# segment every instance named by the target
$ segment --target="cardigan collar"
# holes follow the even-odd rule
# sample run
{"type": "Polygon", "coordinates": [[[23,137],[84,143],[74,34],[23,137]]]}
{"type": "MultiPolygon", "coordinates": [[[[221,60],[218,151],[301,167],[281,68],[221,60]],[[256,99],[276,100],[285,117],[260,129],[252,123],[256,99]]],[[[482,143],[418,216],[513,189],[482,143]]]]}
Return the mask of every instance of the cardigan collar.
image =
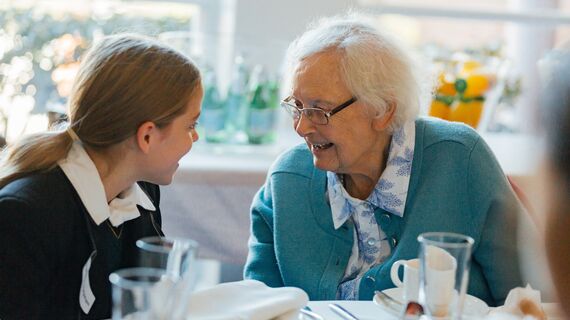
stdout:
{"type": "MultiPolygon", "coordinates": [[[[313,217],[321,228],[333,236],[343,239],[348,245],[352,245],[352,231],[351,227],[335,229],[331,213],[331,209],[326,195],[327,187],[327,177],[326,172],[314,167],[310,183],[310,195],[313,217]]],[[[410,178],[410,183],[408,187],[408,194],[407,199],[413,198],[418,182],[419,176],[413,172],[420,172],[423,159],[423,150],[424,145],[423,132],[425,128],[425,119],[421,118],[415,121],[415,143],[413,161],[410,178]]]]}
{"type": "Polygon", "coordinates": [[[393,134],[392,137],[388,155],[387,165],[376,185],[372,192],[366,200],[362,200],[354,198],[347,192],[337,174],[333,172],[327,172],[327,191],[331,208],[335,229],[338,229],[355,212],[361,210],[370,210],[369,204],[374,207],[379,208],[398,216],[403,217],[409,187],[415,144],[415,121],[409,121],[393,134]]]}

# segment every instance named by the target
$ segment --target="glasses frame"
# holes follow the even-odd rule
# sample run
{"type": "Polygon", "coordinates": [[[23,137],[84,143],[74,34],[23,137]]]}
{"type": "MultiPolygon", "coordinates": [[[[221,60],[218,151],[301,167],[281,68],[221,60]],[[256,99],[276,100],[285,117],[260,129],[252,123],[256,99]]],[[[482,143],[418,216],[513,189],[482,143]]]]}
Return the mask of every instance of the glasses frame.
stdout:
{"type": "Polygon", "coordinates": [[[290,96],[281,101],[280,105],[292,115],[294,121],[299,121],[302,115],[309,111],[318,112],[324,114],[326,121],[325,123],[314,122],[312,118],[306,116],[308,120],[315,124],[322,125],[327,125],[329,122],[329,118],[356,102],[357,98],[353,96],[351,98],[329,111],[326,111],[320,108],[301,108],[291,102],[294,98],[290,96]],[[294,114],[291,112],[295,112],[294,114]]]}

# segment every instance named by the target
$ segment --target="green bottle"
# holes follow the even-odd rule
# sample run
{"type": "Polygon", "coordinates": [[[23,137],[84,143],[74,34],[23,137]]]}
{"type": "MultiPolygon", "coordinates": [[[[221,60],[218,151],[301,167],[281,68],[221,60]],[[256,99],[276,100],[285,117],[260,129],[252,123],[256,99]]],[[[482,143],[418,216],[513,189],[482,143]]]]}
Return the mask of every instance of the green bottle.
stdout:
{"type": "Polygon", "coordinates": [[[261,144],[273,142],[275,139],[275,131],[279,91],[279,87],[277,81],[264,81],[262,76],[260,76],[251,96],[248,115],[247,128],[248,141],[252,144],[261,144]]]}
{"type": "Polygon", "coordinates": [[[237,56],[234,63],[234,68],[232,78],[224,106],[225,110],[225,128],[230,142],[238,143],[245,142],[244,132],[247,103],[247,99],[246,98],[249,73],[244,63],[243,57],[237,56]]]}
{"type": "Polygon", "coordinates": [[[218,143],[226,141],[225,124],[225,110],[219,95],[219,91],[216,82],[215,74],[211,71],[206,73],[204,84],[204,96],[202,104],[202,112],[200,121],[204,130],[203,134],[207,142],[218,143]]]}

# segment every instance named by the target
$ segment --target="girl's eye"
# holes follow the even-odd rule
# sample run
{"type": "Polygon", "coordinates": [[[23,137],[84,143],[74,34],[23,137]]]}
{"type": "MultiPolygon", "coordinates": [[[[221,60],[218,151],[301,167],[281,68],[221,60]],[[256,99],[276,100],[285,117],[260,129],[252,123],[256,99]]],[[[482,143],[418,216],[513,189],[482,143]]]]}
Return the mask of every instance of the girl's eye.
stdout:
{"type": "Polygon", "coordinates": [[[194,123],[189,126],[189,130],[195,130],[197,125],[198,125],[198,122],[196,122],[194,123]]]}

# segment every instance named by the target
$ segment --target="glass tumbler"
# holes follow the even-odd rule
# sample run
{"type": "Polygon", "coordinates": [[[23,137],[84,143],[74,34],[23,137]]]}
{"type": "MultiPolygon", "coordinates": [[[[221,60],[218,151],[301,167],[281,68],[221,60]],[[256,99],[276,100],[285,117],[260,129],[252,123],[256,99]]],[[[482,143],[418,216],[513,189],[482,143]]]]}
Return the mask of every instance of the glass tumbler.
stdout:
{"type": "Polygon", "coordinates": [[[136,245],[141,249],[139,266],[144,267],[148,267],[162,269],[166,270],[166,273],[173,279],[181,279],[187,271],[195,271],[195,263],[198,245],[194,240],[183,238],[167,237],[151,236],[137,240],[136,245]]]}
{"type": "Polygon", "coordinates": [[[116,271],[109,276],[109,279],[112,284],[112,299],[113,303],[112,314],[112,320],[154,320],[163,318],[160,314],[164,312],[160,308],[163,297],[168,296],[164,291],[169,291],[172,282],[164,270],[151,268],[128,268],[116,271]]]}
{"type": "Polygon", "coordinates": [[[446,318],[457,319],[461,318],[469,277],[471,253],[474,241],[471,237],[455,233],[441,232],[432,232],[419,235],[418,240],[420,244],[420,290],[419,299],[427,315],[432,318],[446,318]]]}

